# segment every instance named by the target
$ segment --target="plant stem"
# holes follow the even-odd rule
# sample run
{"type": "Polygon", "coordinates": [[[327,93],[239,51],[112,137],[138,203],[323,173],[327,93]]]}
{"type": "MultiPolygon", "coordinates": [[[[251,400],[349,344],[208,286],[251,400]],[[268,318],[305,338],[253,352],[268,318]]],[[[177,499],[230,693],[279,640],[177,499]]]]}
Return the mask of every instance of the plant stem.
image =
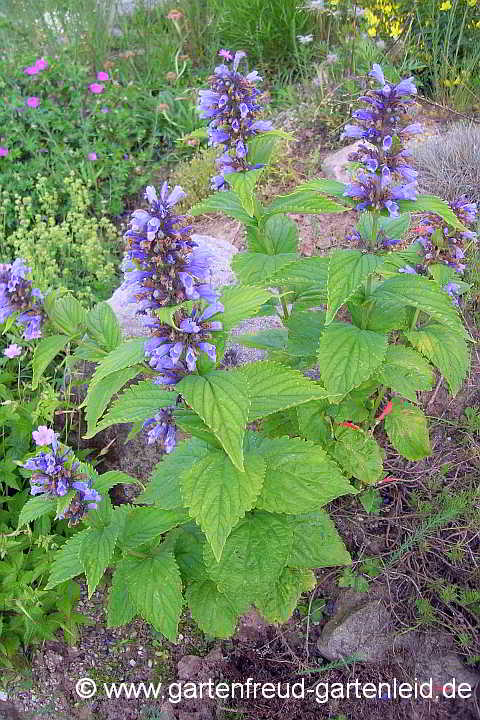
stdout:
{"type": "Polygon", "coordinates": [[[418,319],[420,313],[420,309],[416,308],[415,313],[412,322],[410,326],[410,331],[415,330],[418,319]]]}
{"type": "Polygon", "coordinates": [[[288,321],[289,315],[288,307],[287,302],[283,294],[280,298],[283,311],[283,321],[286,322],[288,321]]]}
{"type": "Polygon", "coordinates": [[[372,422],[375,418],[375,416],[378,409],[385,395],[386,389],[386,387],[382,385],[379,389],[377,398],[374,404],[372,411],[372,418],[371,416],[372,422]]]}

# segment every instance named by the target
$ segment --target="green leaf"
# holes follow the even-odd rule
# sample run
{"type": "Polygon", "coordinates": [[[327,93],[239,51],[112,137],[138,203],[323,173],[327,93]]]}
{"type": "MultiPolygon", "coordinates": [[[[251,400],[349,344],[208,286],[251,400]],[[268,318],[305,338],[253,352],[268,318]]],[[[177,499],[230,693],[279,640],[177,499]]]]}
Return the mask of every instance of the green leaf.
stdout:
{"type": "Polygon", "coordinates": [[[56,510],[56,499],[47,497],[47,496],[43,494],[29,499],[23,506],[20,512],[18,523],[18,528],[20,528],[31,521],[43,516],[56,510]]]}
{"type": "Polygon", "coordinates": [[[266,330],[253,334],[235,335],[235,342],[244,346],[249,347],[267,350],[283,350],[285,349],[288,336],[288,331],[282,328],[266,330]]]}
{"type": "MultiPolygon", "coordinates": [[[[409,214],[408,213],[395,217],[377,217],[377,230],[380,237],[383,235],[387,238],[396,240],[400,240],[405,237],[409,229],[411,219],[409,214]]],[[[357,222],[356,229],[360,234],[363,240],[371,245],[377,239],[373,237],[374,225],[374,215],[370,212],[366,212],[361,214],[359,221],[357,222]]]]}
{"type": "Polygon", "coordinates": [[[141,366],[135,365],[112,373],[99,381],[89,385],[87,396],[85,401],[86,407],[87,433],[91,438],[96,432],[96,425],[99,419],[107,407],[111,399],[127,382],[135,377],[142,370],[141,366]]]}
{"type": "Polygon", "coordinates": [[[196,216],[208,213],[216,213],[220,212],[241,222],[247,225],[256,225],[256,220],[247,213],[243,207],[239,198],[235,192],[231,191],[213,193],[208,198],[192,207],[189,212],[190,215],[196,216]]]}
{"type": "Polygon", "coordinates": [[[454,395],[461,389],[463,382],[467,377],[470,364],[469,352],[467,344],[463,338],[451,333],[449,329],[438,324],[432,323],[419,330],[411,331],[405,334],[410,343],[436,366],[448,382],[452,394],[454,395]]]}
{"type": "Polygon", "coordinates": [[[37,389],[40,380],[49,364],[65,347],[69,341],[69,337],[65,335],[54,335],[41,339],[35,347],[32,363],[33,373],[32,390],[37,389]]]}
{"type": "Polygon", "coordinates": [[[422,310],[430,315],[441,324],[446,326],[460,335],[466,336],[462,322],[448,295],[441,290],[435,282],[419,275],[403,274],[389,278],[378,288],[373,292],[373,297],[380,300],[401,301],[405,304],[422,310]]]}
{"type": "Polygon", "coordinates": [[[383,361],[386,353],[388,336],[359,328],[355,326],[341,323],[335,323],[326,328],[320,340],[318,356],[321,376],[328,391],[335,393],[345,394],[354,388],[360,385],[370,377],[383,361]]]}
{"type": "Polygon", "coordinates": [[[328,401],[312,401],[301,405],[296,408],[299,427],[299,434],[305,438],[319,444],[327,444],[331,437],[331,424],[325,415],[325,410],[328,405],[328,401]]]}
{"type": "Polygon", "coordinates": [[[209,545],[205,545],[205,562],[208,574],[216,584],[220,592],[225,594],[238,612],[245,612],[255,599],[266,594],[277,580],[286,564],[292,546],[293,532],[286,520],[271,514],[257,511],[248,515],[231,533],[225,545],[221,560],[217,562],[209,545]]]}
{"type": "Polygon", "coordinates": [[[255,455],[245,458],[245,471],[241,472],[233,465],[225,453],[221,451],[211,451],[207,456],[194,463],[189,471],[183,473],[180,479],[181,490],[185,505],[189,508],[189,512],[204,532],[211,546],[216,559],[220,560],[225,542],[231,531],[242,517],[253,507],[262,486],[265,473],[265,464],[262,458],[255,455]]]}
{"type": "Polygon", "coordinates": [[[139,614],[159,632],[172,642],[176,641],[178,625],[183,603],[182,584],[178,567],[172,554],[165,552],[152,557],[142,558],[132,557],[124,560],[125,576],[135,580],[128,585],[128,595],[139,614]]]}
{"type": "Polygon", "coordinates": [[[419,264],[423,264],[424,260],[424,250],[420,243],[414,242],[411,246],[404,250],[394,250],[382,255],[384,263],[378,270],[379,274],[387,277],[392,275],[398,278],[398,270],[408,265],[414,267],[419,264]]]}
{"type": "Polygon", "coordinates": [[[288,338],[287,351],[289,355],[301,357],[311,356],[315,357],[318,349],[319,341],[321,335],[324,329],[326,316],[323,311],[295,310],[291,314],[288,320],[288,338]]]}
{"type": "Polygon", "coordinates": [[[402,213],[408,211],[417,213],[418,212],[426,211],[435,213],[445,220],[448,224],[457,230],[464,231],[469,229],[463,225],[449,206],[447,202],[434,195],[418,195],[416,201],[403,200],[397,201],[402,213]]]}
{"type": "Polygon", "coordinates": [[[78,359],[97,363],[102,361],[108,353],[95,343],[87,339],[82,339],[81,343],[75,350],[72,357],[78,359]]]}
{"type": "Polygon", "coordinates": [[[294,287],[298,292],[313,288],[324,289],[326,294],[326,287],[328,275],[329,256],[318,256],[316,257],[302,258],[279,271],[272,280],[275,285],[287,285],[289,288],[294,287]]]}
{"type": "Polygon", "coordinates": [[[182,499],[179,480],[183,473],[188,472],[191,465],[209,454],[212,449],[198,439],[189,439],[178,443],[174,451],[163,458],[155,467],[145,491],[135,499],[135,503],[152,503],[163,509],[175,509],[182,505],[182,499]]]}
{"type": "Polygon", "coordinates": [[[401,403],[394,399],[392,412],[385,417],[385,429],[390,441],[395,449],[402,455],[410,460],[419,460],[429,456],[431,452],[428,429],[427,420],[423,412],[417,407],[406,402],[401,403]]]}
{"type": "Polygon", "coordinates": [[[251,405],[249,411],[248,420],[252,421],[265,416],[311,400],[327,398],[331,396],[318,384],[306,377],[299,371],[284,367],[278,363],[269,361],[260,361],[229,372],[229,376],[234,373],[247,383],[251,405]]]}
{"type": "Polygon", "coordinates": [[[337,461],[346,472],[348,476],[352,476],[367,484],[376,483],[383,475],[383,454],[381,448],[373,437],[363,431],[348,427],[337,426],[335,430],[335,434],[337,441],[333,446],[333,455],[337,461]]]}
{"type": "Polygon", "coordinates": [[[86,320],[86,326],[89,336],[103,348],[109,352],[115,349],[121,343],[122,337],[120,325],[116,316],[109,304],[105,302],[101,302],[96,305],[87,313],[86,320]]]}
{"type": "Polygon", "coordinates": [[[262,598],[255,601],[255,605],[266,620],[271,623],[285,623],[291,616],[298,603],[299,598],[303,593],[314,589],[316,585],[316,578],[312,571],[307,569],[286,567],[283,571],[275,585],[262,598]]]}
{"type": "Polygon", "coordinates": [[[122,532],[118,539],[118,542],[124,550],[131,550],[167,532],[178,525],[180,525],[188,520],[188,515],[185,509],[181,507],[173,509],[162,509],[155,507],[137,507],[130,512],[127,516],[125,524],[122,532]]]}
{"type": "Polygon", "coordinates": [[[248,157],[250,165],[260,164],[267,165],[270,161],[272,154],[279,139],[293,139],[291,134],[276,130],[261,133],[253,137],[248,139],[248,157]]]}
{"type": "Polygon", "coordinates": [[[270,205],[265,208],[265,216],[281,213],[312,214],[325,213],[342,213],[350,209],[329,199],[310,191],[300,190],[283,196],[277,196],[270,205]]]}
{"type": "Polygon", "coordinates": [[[348,304],[348,308],[351,314],[353,323],[359,328],[381,333],[388,332],[395,329],[403,329],[407,327],[407,309],[403,304],[390,301],[377,302],[370,296],[366,298],[362,288],[351,298],[348,304]]]}
{"type": "Polygon", "coordinates": [[[266,472],[262,490],[257,500],[257,507],[272,512],[295,514],[306,512],[313,508],[320,507],[343,495],[356,492],[341,472],[337,465],[319,445],[297,438],[280,438],[265,440],[258,451],[266,461],[266,472]]]}
{"type": "Polygon", "coordinates": [[[90,527],[77,533],[65,542],[59,550],[55,553],[48,582],[44,590],[49,590],[62,583],[84,572],[83,565],[80,559],[80,548],[83,542],[84,537],[90,532],[90,527]]]}
{"type": "Polygon", "coordinates": [[[132,366],[143,362],[145,354],[144,352],[145,338],[138,338],[123,343],[107,355],[97,367],[90,383],[95,384],[112,373],[132,366]]]}
{"type": "Polygon", "coordinates": [[[101,528],[90,528],[84,536],[79,549],[79,558],[82,564],[87,579],[88,589],[88,598],[92,596],[112,557],[115,547],[119,530],[118,526],[111,525],[101,528]]]}
{"type": "Polygon", "coordinates": [[[68,507],[69,507],[77,492],[72,488],[68,493],[64,495],[57,498],[56,505],[56,518],[60,518],[68,507]]]}
{"type": "Polygon", "coordinates": [[[254,216],[255,205],[254,200],[254,193],[255,187],[260,177],[263,172],[263,168],[248,171],[244,171],[235,173],[231,173],[228,179],[228,183],[240,200],[242,206],[249,216],[254,216]]]}
{"type": "Polygon", "coordinates": [[[174,421],[178,428],[191,435],[200,439],[204,442],[217,448],[221,448],[221,445],[203,420],[194,412],[188,409],[184,409],[180,407],[175,409],[173,416],[174,421]]]}
{"type": "Polygon", "coordinates": [[[350,202],[350,198],[345,198],[344,193],[346,189],[346,184],[334,180],[319,178],[318,179],[312,180],[297,187],[297,191],[306,191],[319,192],[336,197],[341,198],[346,202],[350,202]]]}
{"type": "Polygon", "coordinates": [[[223,324],[224,330],[229,330],[235,327],[243,320],[254,316],[263,304],[267,302],[271,296],[271,293],[262,288],[254,286],[241,286],[237,285],[224,288],[220,300],[226,309],[217,317],[223,324]]]}
{"type": "Polygon", "coordinates": [[[357,250],[336,250],[330,256],[328,276],[328,309],[325,324],[331,323],[340,307],[349,300],[354,293],[376,269],[382,263],[382,259],[377,256],[363,253],[357,250]]]}
{"type": "Polygon", "coordinates": [[[263,224],[261,228],[257,228],[251,227],[247,229],[247,234],[248,250],[253,253],[266,254],[272,256],[277,255],[296,254],[298,243],[298,229],[296,223],[286,216],[279,214],[268,218],[263,224]]]}
{"type": "Polygon", "coordinates": [[[321,510],[291,517],[291,523],[293,530],[293,544],[288,560],[288,565],[295,567],[303,567],[316,568],[351,564],[351,558],[342,539],[336,529],[334,524],[326,511],[321,510]]]}
{"type": "Polygon", "coordinates": [[[284,437],[285,435],[294,436],[299,436],[299,431],[297,415],[297,408],[293,407],[270,415],[262,421],[262,433],[268,437],[284,437]]]}
{"type": "Polygon", "coordinates": [[[351,421],[354,422],[362,422],[370,418],[370,412],[365,408],[364,401],[357,397],[348,397],[337,405],[331,405],[327,410],[328,415],[333,418],[337,422],[351,421]]]}
{"type": "Polygon", "coordinates": [[[176,539],[174,549],[175,558],[183,578],[185,582],[196,581],[194,580],[203,581],[206,576],[206,570],[204,562],[204,555],[205,537],[200,529],[194,522],[183,525],[178,531],[176,539]]]}
{"type": "Polygon", "coordinates": [[[49,317],[56,329],[70,337],[77,336],[85,331],[86,323],[86,311],[78,301],[71,295],[66,295],[58,299],[50,306],[48,311],[49,317]]]}
{"type": "Polygon", "coordinates": [[[280,271],[284,267],[295,261],[297,257],[295,253],[291,253],[272,255],[256,252],[244,252],[235,254],[232,260],[232,268],[241,284],[248,285],[257,285],[255,284],[269,285],[271,277],[280,271]]]}
{"type": "Polygon", "coordinates": [[[188,404],[204,421],[213,432],[234,464],[239,470],[243,471],[243,440],[250,407],[250,400],[246,392],[244,379],[239,375],[233,372],[215,371],[203,376],[189,375],[176,385],[176,391],[182,394],[188,404]]]}
{"type": "Polygon", "coordinates": [[[138,485],[138,480],[130,475],[128,475],[120,470],[110,470],[95,478],[92,484],[93,489],[100,493],[101,495],[105,495],[110,489],[116,485],[138,485]]]}
{"type": "Polygon", "coordinates": [[[109,628],[122,626],[130,622],[136,616],[136,609],[129,597],[128,592],[128,588],[131,583],[131,578],[129,578],[127,573],[128,569],[124,567],[124,563],[120,562],[112,578],[112,584],[108,598],[107,611],[107,627],[109,628]]]}
{"type": "Polygon", "coordinates": [[[414,349],[398,345],[389,345],[386,352],[385,364],[381,367],[379,377],[381,383],[413,402],[417,401],[416,390],[431,390],[434,382],[434,376],[431,366],[414,349]]]}
{"type": "Polygon", "coordinates": [[[237,614],[226,596],[218,591],[217,587],[211,580],[203,579],[203,580],[191,583],[186,592],[186,601],[191,610],[192,617],[202,631],[211,636],[221,638],[227,638],[234,634],[237,618],[237,614]]]}
{"type": "MultiPolygon", "coordinates": [[[[116,399],[103,419],[92,429],[88,431],[84,437],[89,438],[108,427],[118,424],[144,421],[158,413],[159,409],[174,404],[178,393],[164,390],[161,386],[153,384],[150,380],[146,380],[129,387],[116,399]]],[[[92,396],[95,402],[96,397],[92,390],[92,396]]]]}

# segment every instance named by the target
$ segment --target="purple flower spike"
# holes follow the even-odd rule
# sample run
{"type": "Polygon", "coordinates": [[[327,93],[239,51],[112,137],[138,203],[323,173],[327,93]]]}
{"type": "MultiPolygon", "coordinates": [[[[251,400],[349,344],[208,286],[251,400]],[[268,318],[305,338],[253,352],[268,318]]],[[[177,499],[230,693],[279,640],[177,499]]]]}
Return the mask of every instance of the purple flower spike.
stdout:
{"type": "Polygon", "coordinates": [[[373,64],[372,70],[370,71],[368,75],[376,80],[380,85],[384,86],[385,84],[385,79],[384,74],[380,65],[378,64],[373,64]]]}

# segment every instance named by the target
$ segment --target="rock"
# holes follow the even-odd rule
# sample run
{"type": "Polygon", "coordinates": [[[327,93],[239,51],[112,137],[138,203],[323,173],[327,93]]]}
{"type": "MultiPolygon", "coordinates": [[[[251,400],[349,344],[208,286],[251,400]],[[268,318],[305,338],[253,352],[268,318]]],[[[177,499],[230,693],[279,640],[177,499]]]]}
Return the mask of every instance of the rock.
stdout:
{"type": "Polygon", "coordinates": [[[354,655],[363,662],[381,663],[392,649],[391,617],[381,598],[372,598],[365,594],[348,591],[336,603],[334,616],[327,622],[317,643],[317,648],[321,655],[332,661],[340,660],[354,655]]]}
{"type": "Polygon", "coordinates": [[[344,147],[325,158],[321,166],[322,170],[327,178],[339,181],[340,182],[349,182],[350,180],[349,174],[346,169],[346,166],[348,162],[348,157],[352,152],[356,152],[359,145],[361,144],[365,144],[365,141],[359,141],[344,147]]]}
{"type": "Polygon", "coordinates": [[[434,687],[441,687],[455,679],[457,687],[460,683],[467,683],[473,688],[480,680],[480,675],[464,665],[459,656],[455,653],[451,637],[432,634],[426,635],[418,633],[411,633],[417,636],[414,652],[414,674],[419,682],[427,682],[431,679],[434,687]]]}
{"type": "MultiPolygon", "coordinates": [[[[236,328],[231,331],[232,339],[235,335],[254,334],[263,330],[282,328],[283,326],[278,316],[265,316],[263,317],[255,317],[244,321],[236,328]]],[[[235,364],[244,364],[264,359],[267,353],[267,351],[236,344],[230,341],[228,348],[232,349],[235,354],[235,364]]]]}

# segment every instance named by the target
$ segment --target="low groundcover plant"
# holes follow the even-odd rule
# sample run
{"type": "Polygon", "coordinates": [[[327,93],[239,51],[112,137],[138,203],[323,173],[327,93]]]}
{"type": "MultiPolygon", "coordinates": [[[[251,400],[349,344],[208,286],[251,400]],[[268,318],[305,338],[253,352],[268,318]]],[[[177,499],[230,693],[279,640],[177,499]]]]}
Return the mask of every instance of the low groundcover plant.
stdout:
{"type": "Polygon", "coordinates": [[[113,573],[107,611],[109,626],[118,626],[140,615],[173,642],[185,602],[202,631],[221,638],[233,634],[238,617],[254,605],[269,622],[285,622],[292,613],[301,594],[315,587],[314,568],[351,564],[351,558],[325,507],[332,500],[384,481],[383,454],[375,429],[384,428],[390,445],[407,460],[419,460],[431,454],[427,422],[416,392],[432,389],[437,368],[456,394],[469,368],[468,337],[457,308],[465,288],[461,250],[476,239],[470,228],[477,208],[463,200],[449,205],[435,196],[419,195],[403,140],[419,128],[407,118],[416,90],[412,77],[392,85],[376,65],[370,74],[378,87],[367,90],[346,136],[368,140],[357,152],[352,180],[348,185],[325,179],[313,180],[263,206],[255,196],[255,187],[282,133],[258,124],[254,72],[244,77],[239,71],[240,54],[222,50],[223,63],[212,78],[212,90],[201,94],[201,111],[211,119],[210,142],[223,146],[214,186],[222,189],[192,209],[193,216],[219,210],[245,224],[248,248],[232,261],[240,284],[214,290],[209,283],[209,258],[191,240],[190,229],[172,209],[185,196],[180,187],[146,188],[147,208],[134,211],[126,238],[125,281],[144,321],[149,337],[122,340],[119,324],[109,306],[102,302],[87,313],[72,296],[47,295],[44,307],[55,333],[38,342],[34,359],[34,384],[52,359],[66,347],[75,347],[72,357],[97,363],[85,401],[88,438],[117,423],[133,423],[131,434],[140,432],[164,454],[135,503],[113,507],[107,492],[116,483],[134,482],[126,473],[112,471],[99,475],[85,465],[86,480],[73,480],[75,465],[53,477],[45,469],[47,454],[28,461],[37,495],[25,505],[21,523],[55,510],[60,515],[79,494],[98,507],[80,513],[84,527],[63,545],[54,559],[48,589],[85,572],[90,596],[109,567],[113,573]],[[354,207],[360,212],[354,238],[360,249],[335,250],[327,256],[300,258],[297,229],[287,213],[342,213],[354,207]],[[229,331],[248,317],[278,313],[284,327],[235,338],[239,343],[268,350],[268,359],[226,371],[220,368],[229,331]],[[410,230],[410,212],[425,213],[420,229],[410,230]]]}

